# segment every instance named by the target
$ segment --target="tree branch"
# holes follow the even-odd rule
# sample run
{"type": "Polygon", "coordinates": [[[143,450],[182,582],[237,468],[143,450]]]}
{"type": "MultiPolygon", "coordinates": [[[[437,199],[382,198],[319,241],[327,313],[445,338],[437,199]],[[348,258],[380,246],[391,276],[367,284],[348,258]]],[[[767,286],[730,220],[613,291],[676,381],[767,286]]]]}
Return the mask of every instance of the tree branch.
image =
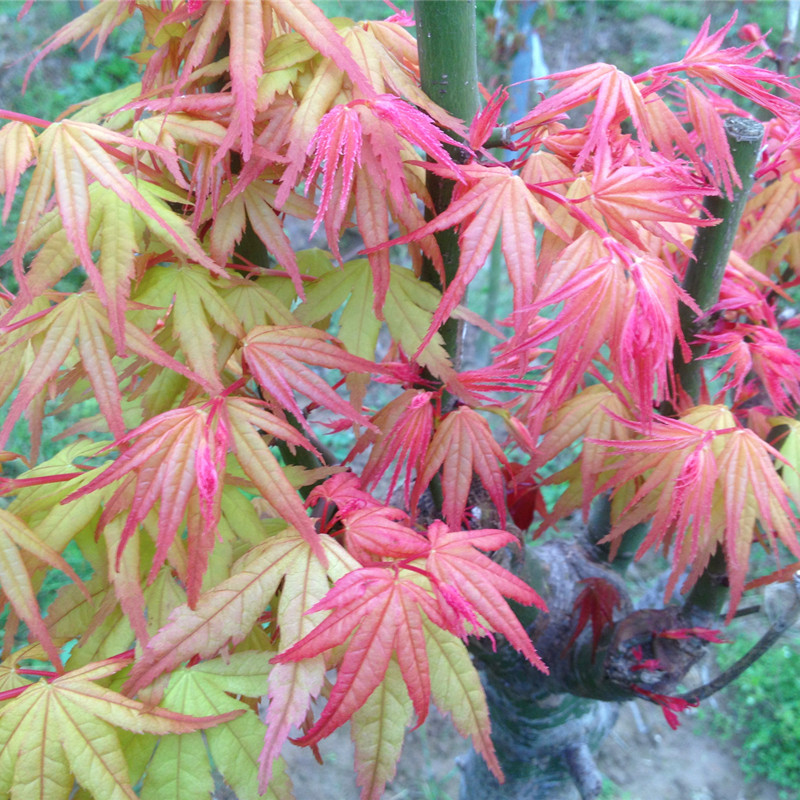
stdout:
{"type": "Polygon", "coordinates": [[[707,698],[724,688],[735,680],[767,652],[778,640],[800,617],[800,573],[794,573],[792,592],[793,597],[791,603],[784,603],[769,628],[754,646],[742,657],[710,682],[683,694],[678,697],[694,703],[707,698]]]}

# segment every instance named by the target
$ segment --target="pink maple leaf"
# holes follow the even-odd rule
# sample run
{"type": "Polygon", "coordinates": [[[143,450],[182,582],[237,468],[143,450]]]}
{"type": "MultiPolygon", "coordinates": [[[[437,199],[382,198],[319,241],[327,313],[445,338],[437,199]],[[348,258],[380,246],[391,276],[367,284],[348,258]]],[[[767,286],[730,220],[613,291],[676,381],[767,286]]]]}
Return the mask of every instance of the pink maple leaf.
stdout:
{"type": "MultiPolygon", "coordinates": [[[[366,99],[357,99],[343,106],[336,106],[324,115],[308,148],[308,154],[314,153],[306,188],[307,193],[318,175],[322,174],[322,196],[314,225],[315,230],[324,220],[329,246],[336,257],[341,258],[338,243],[342,229],[347,222],[350,202],[354,196],[356,216],[373,272],[376,312],[380,313],[388,289],[389,263],[386,243],[389,239],[389,212],[395,216],[404,228],[413,230],[423,227],[424,221],[411,195],[410,185],[414,184],[406,162],[413,161],[416,147],[460,180],[460,168],[443,146],[463,147],[438,127],[431,118],[399,97],[386,94],[366,99]]],[[[442,259],[429,236],[421,245],[438,264],[442,259]]],[[[287,171],[293,175],[300,163],[296,158],[287,171]]],[[[278,196],[280,205],[285,192],[283,188],[278,196]]],[[[306,154],[298,155],[305,162],[306,154]]]]}
{"type": "Polygon", "coordinates": [[[775,410],[781,414],[793,415],[795,406],[800,405],[800,356],[788,346],[783,336],[779,331],[764,326],[741,323],[736,325],[723,324],[716,332],[698,335],[698,338],[711,344],[711,350],[703,358],[729,356],[714,378],[729,372],[730,378],[722,390],[735,389],[735,401],[742,397],[746,380],[754,372],[775,410]]]}
{"type": "Polygon", "coordinates": [[[788,118],[793,118],[800,93],[795,85],[772,70],[756,67],[755,63],[762,58],[761,54],[749,56],[757,42],[738,47],[722,48],[725,37],[735,23],[737,16],[735,11],[729,22],[713,34],[709,34],[710,17],[705,20],[698,35],[680,61],[654,68],[649,73],[654,76],[663,76],[670,73],[683,71],[690,77],[699,78],[705,82],[731,90],[764,107],[777,116],[788,118]]]}

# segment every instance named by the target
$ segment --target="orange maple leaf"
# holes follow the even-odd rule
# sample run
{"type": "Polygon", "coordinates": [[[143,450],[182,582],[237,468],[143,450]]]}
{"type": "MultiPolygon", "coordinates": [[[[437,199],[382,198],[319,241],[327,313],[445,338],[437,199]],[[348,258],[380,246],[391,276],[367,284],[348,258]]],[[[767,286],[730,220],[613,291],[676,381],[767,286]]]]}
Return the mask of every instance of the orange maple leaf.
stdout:
{"type": "Polygon", "coordinates": [[[341,370],[346,373],[370,373],[383,371],[379,365],[349,353],[329,334],[317,328],[299,326],[257,326],[249,332],[242,345],[244,361],[260,385],[276,401],[278,407],[290,411],[309,433],[311,429],[293,394],[293,390],[301,392],[314,403],[330,410],[352,422],[369,428],[373,427],[369,420],[336,393],[320,375],[313,371],[310,366],[341,370]]]}
{"type": "MultiPolygon", "coordinates": [[[[640,440],[623,442],[595,442],[610,447],[612,453],[623,456],[620,464],[615,464],[615,474],[600,491],[611,488],[617,491],[635,481],[636,489],[632,499],[616,518],[606,540],[616,544],[624,532],[636,524],[651,519],[652,525],[636,556],[656,547],[673,545],[672,569],[665,593],[668,598],[686,569],[691,568],[683,588],[685,592],[696,582],[719,546],[724,551],[731,591],[728,621],[732,618],[743,591],[751,545],[759,529],[769,534],[766,538],[772,545],[777,536],[795,556],[800,557],[800,544],[797,539],[800,521],[790,506],[790,492],[776,470],[772,459],[783,460],[778,452],[749,429],[740,428],[731,412],[723,406],[700,406],[685,412],[679,420],[657,417],[651,429],[640,440]]],[[[634,430],[645,432],[637,423],[625,423],[634,430]]]]}
{"type": "Polygon", "coordinates": [[[366,567],[353,571],[340,579],[322,601],[313,607],[311,611],[332,610],[331,614],[308,635],[271,661],[280,664],[314,657],[348,640],[348,646],[338,670],[338,678],[321,716],[310,730],[295,742],[302,745],[315,744],[338,728],[360,708],[383,679],[393,652],[396,656],[420,725],[426,719],[430,698],[430,683],[423,625],[423,615],[445,629],[448,623],[433,595],[418,584],[416,573],[396,567],[366,567]]]}
{"type": "Polygon", "coordinates": [[[430,443],[410,498],[411,508],[416,508],[420,498],[439,469],[443,467],[442,486],[444,497],[442,509],[445,518],[452,527],[460,527],[463,521],[474,473],[479,476],[499,515],[501,525],[505,524],[506,517],[505,498],[505,481],[502,468],[508,466],[508,460],[494,437],[486,420],[476,411],[467,406],[461,406],[444,417],[430,443]]]}
{"type": "Polygon", "coordinates": [[[192,605],[197,601],[219,518],[226,452],[230,449],[237,453],[242,468],[274,508],[298,529],[312,547],[317,547],[317,535],[300,499],[262,438],[262,432],[278,436],[292,445],[314,450],[309,442],[291,426],[245,398],[214,399],[203,406],[196,405],[174,409],[160,414],[119,439],[112,447],[129,445],[115,462],[81,489],[65,498],[64,502],[79,498],[119,480],[123,481],[106,503],[98,525],[99,530],[121,513],[127,513],[117,550],[117,566],[123,549],[138,526],[159,500],[158,537],[148,581],[154,580],[185,518],[188,528],[189,571],[187,577],[187,594],[192,605]],[[200,513],[190,513],[193,505],[200,513]]]}

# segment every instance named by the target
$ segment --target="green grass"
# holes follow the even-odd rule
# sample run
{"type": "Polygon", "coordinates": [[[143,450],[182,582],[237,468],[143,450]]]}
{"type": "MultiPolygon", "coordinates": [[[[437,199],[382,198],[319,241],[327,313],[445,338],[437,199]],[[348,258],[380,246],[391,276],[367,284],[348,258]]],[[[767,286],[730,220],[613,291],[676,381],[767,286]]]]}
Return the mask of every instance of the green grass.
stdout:
{"type": "MultiPolygon", "coordinates": [[[[724,703],[718,711],[704,711],[702,715],[713,734],[736,745],[740,756],[740,765],[747,779],[764,778],[785,789],[785,798],[796,797],[795,791],[800,781],[800,759],[797,755],[796,743],[800,740],[800,640],[795,632],[771,649],[726,690],[724,703]]],[[[754,639],[744,637],[721,650],[725,666],[741,656],[754,644],[754,639]]]]}
{"type": "Polygon", "coordinates": [[[633,796],[628,791],[622,790],[611,780],[604,776],[602,788],[598,800],[634,800],[633,796]]]}

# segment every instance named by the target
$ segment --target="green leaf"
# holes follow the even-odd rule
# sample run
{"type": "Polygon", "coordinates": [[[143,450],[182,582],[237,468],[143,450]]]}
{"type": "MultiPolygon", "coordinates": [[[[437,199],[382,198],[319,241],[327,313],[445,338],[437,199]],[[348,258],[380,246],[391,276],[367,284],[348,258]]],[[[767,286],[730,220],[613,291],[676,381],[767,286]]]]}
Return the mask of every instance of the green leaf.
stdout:
{"type": "MultiPolygon", "coordinates": [[[[208,754],[241,800],[258,800],[258,759],[265,732],[264,725],[247,705],[231,697],[232,693],[257,698],[266,692],[269,667],[267,652],[242,652],[232,654],[227,660],[217,659],[173,672],[164,699],[164,705],[187,716],[203,716],[224,714],[238,710],[246,713],[206,732],[208,752],[199,733],[180,737],[169,737],[160,742],[147,771],[141,795],[144,800],[168,797],[178,800],[193,800],[214,788],[208,754]]],[[[283,761],[276,762],[273,782],[263,796],[272,800],[288,800],[291,796],[291,787],[283,761]]]]}
{"type": "Polygon", "coordinates": [[[73,671],[48,683],[40,681],[0,708],[0,795],[6,794],[13,785],[13,798],[39,798],[49,800],[68,800],[72,789],[73,777],[98,800],[135,800],[136,796],[130,785],[127,764],[114,728],[118,726],[133,732],[159,734],[192,732],[228,722],[241,714],[239,710],[227,710],[220,715],[195,717],[144,704],[102,687],[96,682],[112,675],[130,663],[130,659],[114,658],[73,671]]]}
{"type": "Polygon", "coordinates": [[[491,727],[486,699],[477,670],[473,665],[466,647],[460,639],[427,620],[423,620],[431,678],[431,692],[436,706],[444,713],[450,714],[456,728],[462,736],[471,737],[475,750],[482,755],[489,768],[498,780],[502,780],[502,773],[490,735],[491,727]]]}
{"type": "Polygon", "coordinates": [[[386,783],[394,777],[404,738],[406,728],[412,719],[413,709],[397,660],[392,659],[381,684],[374,690],[365,703],[351,718],[351,733],[355,746],[355,759],[357,774],[357,783],[362,789],[361,800],[379,800],[383,795],[386,783]]]}

